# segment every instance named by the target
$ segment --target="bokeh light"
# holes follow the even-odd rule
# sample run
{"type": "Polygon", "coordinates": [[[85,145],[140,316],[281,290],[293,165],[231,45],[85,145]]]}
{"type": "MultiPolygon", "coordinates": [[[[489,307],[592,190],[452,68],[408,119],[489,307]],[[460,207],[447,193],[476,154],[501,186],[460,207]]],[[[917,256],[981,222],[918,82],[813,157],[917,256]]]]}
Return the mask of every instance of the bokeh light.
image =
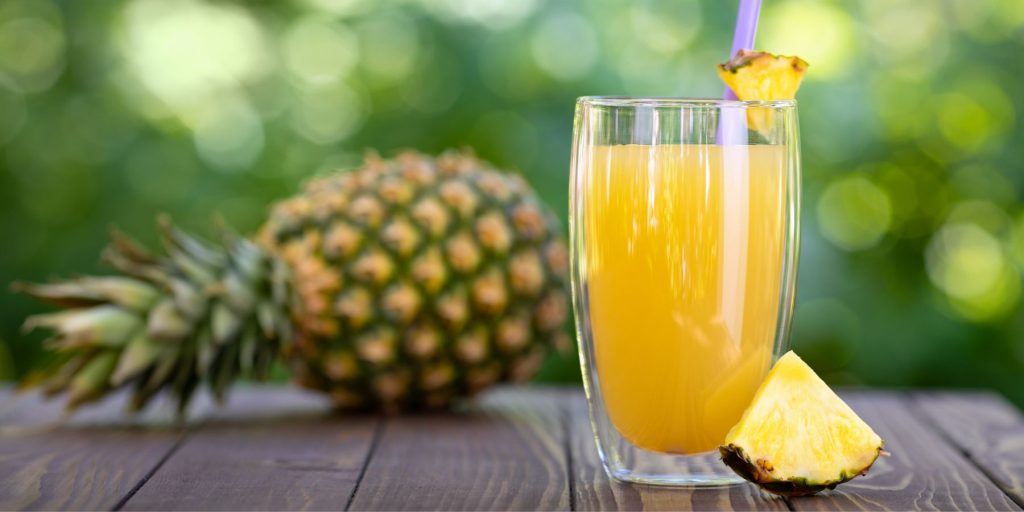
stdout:
{"type": "Polygon", "coordinates": [[[340,17],[348,16],[358,12],[365,7],[367,0],[303,0],[303,2],[313,8],[318,9],[335,16],[340,17]]]}
{"type": "Polygon", "coordinates": [[[244,99],[237,97],[226,97],[214,103],[198,115],[193,130],[196,147],[201,158],[215,169],[228,170],[241,170],[251,167],[262,151],[264,142],[264,135],[260,117],[244,99]]]}
{"type": "Polygon", "coordinates": [[[419,52],[422,45],[416,22],[409,16],[396,11],[367,19],[359,24],[356,29],[359,39],[360,61],[369,76],[371,83],[384,86],[400,83],[407,78],[418,62],[419,52]]]}
{"type": "Polygon", "coordinates": [[[702,24],[700,3],[694,0],[683,0],[678,2],[636,2],[630,6],[629,17],[633,35],[652,51],[667,55],[673,55],[689,46],[699,32],[702,24]]]}
{"type": "Polygon", "coordinates": [[[170,3],[158,0],[136,0],[126,5],[120,37],[120,49],[133,77],[168,108],[171,114],[187,117],[192,116],[210,100],[222,93],[256,81],[269,71],[270,63],[262,29],[252,14],[240,6],[191,0],[170,3]]]}
{"type": "Polygon", "coordinates": [[[868,2],[864,4],[868,30],[875,41],[874,50],[874,57],[880,65],[884,65],[895,75],[912,78],[920,78],[935,72],[945,61],[950,50],[949,28],[946,24],[941,10],[933,8],[933,2],[926,0],[898,0],[889,2],[868,2]]]}
{"type": "Polygon", "coordinates": [[[591,69],[596,62],[599,50],[595,31],[587,20],[576,14],[565,12],[557,12],[546,17],[538,23],[530,43],[533,56],[539,66],[539,68],[555,79],[567,81],[581,78],[591,69]]]}
{"type": "Polygon", "coordinates": [[[364,117],[362,100],[351,88],[341,82],[322,86],[309,86],[296,91],[299,95],[291,113],[292,124],[296,131],[313,143],[320,144],[333,144],[345,138],[358,128],[364,117]]]}
{"type": "Polygon", "coordinates": [[[538,6],[539,0],[421,0],[424,6],[443,19],[475,23],[493,29],[505,29],[520,23],[533,13],[538,6]]]}
{"type": "Polygon", "coordinates": [[[995,147],[1002,141],[998,140],[1014,125],[1015,115],[1013,104],[1002,90],[992,82],[976,78],[958,81],[953,90],[939,97],[937,116],[939,129],[950,145],[968,153],[995,147]]]}
{"type": "Polygon", "coordinates": [[[789,0],[782,2],[767,2],[765,8],[761,40],[763,47],[770,48],[772,52],[787,55],[799,55],[814,66],[814,72],[808,74],[808,80],[826,80],[846,76],[851,70],[850,61],[859,46],[849,12],[838,2],[825,2],[814,0],[789,0]]]}
{"type": "Polygon", "coordinates": [[[334,83],[348,75],[358,62],[359,54],[358,39],[352,31],[344,25],[321,16],[302,18],[290,25],[283,37],[283,53],[288,70],[297,78],[311,85],[317,85],[334,83]]]}
{"type": "Polygon", "coordinates": [[[0,77],[6,77],[20,89],[29,92],[37,92],[49,88],[63,71],[66,42],[63,30],[63,18],[59,10],[48,0],[14,0],[0,4],[0,77]]]}
{"type": "Polygon", "coordinates": [[[892,220],[892,209],[890,199],[886,191],[861,174],[852,174],[838,179],[829,184],[819,198],[817,206],[818,222],[825,237],[835,245],[848,251],[864,250],[875,246],[888,231],[892,220]]]}
{"type": "Polygon", "coordinates": [[[947,295],[955,311],[967,318],[978,321],[985,321],[1008,313],[1016,303],[1020,292],[1020,277],[1016,269],[1012,268],[999,241],[987,231],[976,224],[959,222],[946,225],[929,242],[926,254],[928,274],[933,283],[947,295]]]}
{"type": "Polygon", "coordinates": [[[8,80],[0,80],[0,146],[9,141],[18,133],[25,121],[27,114],[27,109],[24,100],[13,84],[8,80]]]}

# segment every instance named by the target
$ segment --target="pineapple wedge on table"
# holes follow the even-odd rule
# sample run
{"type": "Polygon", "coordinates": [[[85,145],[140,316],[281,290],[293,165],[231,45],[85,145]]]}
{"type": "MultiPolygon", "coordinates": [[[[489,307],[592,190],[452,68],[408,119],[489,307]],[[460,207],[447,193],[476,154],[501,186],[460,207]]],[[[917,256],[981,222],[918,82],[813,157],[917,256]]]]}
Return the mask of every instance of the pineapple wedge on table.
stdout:
{"type": "Polygon", "coordinates": [[[866,472],[883,451],[883,440],[791,350],[775,364],[739,421],[728,434],[720,451],[723,461],[741,476],[770,492],[790,496],[801,496],[832,488],[866,472]]]}
{"type": "MultiPolygon", "coordinates": [[[[787,496],[801,496],[832,488],[867,472],[879,455],[884,453],[882,439],[793,352],[788,352],[776,362],[738,423],[732,428],[720,450],[723,462],[744,478],[757,484],[766,491],[787,496]]],[[[808,66],[801,58],[774,55],[764,52],[741,50],[728,63],[718,65],[719,76],[741,100],[781,100],[794,98],[808,66]]],[[[772,111],[751,109],[748,118],[751,128],[759,131],[770,126],[772,111]]]]}
{"type": "Polygon", "coordinates": [[[496,170],[467,153],[447,152],[436,158],[409,151],[387,161],[371,154],[361,168],[313,179],[300,194],[277,204],[253,242],[226,232],[221,244],[210,244],[187,235],[166,221],[162,223],[164,254],[152,254],[117,234],[104,257],[121,275],[82,278],[48,284],[18,285],[23,291],[66,307],[64,311],[28,318],[26,328],[49,328],[59,361],[34,381],[50,394],[66,393],[69,409],[124,388],[132,389],[130,409],[142,409],[155,394],[168,389],[184,411],[199,384],[206,384],[219,399],[238,378],[263,376],[276,360],[288,361],[299,384],[328,393],[338,408],[375,408],[393,411],[424,407],[440,407],[502,380],[521,381],[531,377],[551,348],[571,345],[563,327],[567,314],[567,253],[555,216],[520,177],[496,170]]]}

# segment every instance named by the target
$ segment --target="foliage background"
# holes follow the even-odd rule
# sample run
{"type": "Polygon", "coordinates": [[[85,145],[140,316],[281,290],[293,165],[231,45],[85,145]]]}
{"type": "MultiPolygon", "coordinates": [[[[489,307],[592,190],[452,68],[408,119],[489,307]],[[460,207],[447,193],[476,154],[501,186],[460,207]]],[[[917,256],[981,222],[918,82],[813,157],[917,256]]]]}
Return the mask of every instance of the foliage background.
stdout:
{"type": "MultiPolygon", "coordinates": [[[[258,226],[270,201],[287,196],[310,174],[357,163],[365,147],[387,154],[406,146],[432,152],[466,144],[499,166],[520,170],[564,219],[566,213],[569,148],[574,97],[591,94],[718,96],[722,90],[712,66],[727,57],[735,2],[679,0],[298,0],[275,2],[136,0],[3,0],[0,8],[0,282],[99,271],[96,261],[110,224],[153,242],[153,216],[167,211],[186,227],[207,233],[214,211],[249,232],[258,226]]],[[[800,97],[804,163],[803,248],[793,346],[832,383],[889,386],[992,386],[1024,405],[1024,312],[1020,276],[1024,265],[1024,79],[1024,2],[1017,0],[912,0],[864,2],[765,0],[758,47],[805,57],[812,65],[800,97]]],[[[4,292],[0,296],[0,376],[20,376],[42,358],[38,337],[19,334],[19,319],[44,307],[4,292]]],[[[576,360],[568,357],[550,361],[541,378],[568,382],[579,378],[576,360]]]]}

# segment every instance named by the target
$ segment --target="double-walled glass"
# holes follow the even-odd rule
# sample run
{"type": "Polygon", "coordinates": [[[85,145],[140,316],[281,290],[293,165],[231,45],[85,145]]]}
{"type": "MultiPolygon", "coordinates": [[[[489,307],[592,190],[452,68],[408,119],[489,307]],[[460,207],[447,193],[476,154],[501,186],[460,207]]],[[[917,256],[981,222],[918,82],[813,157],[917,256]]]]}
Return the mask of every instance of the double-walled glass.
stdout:
{"type": "Polygon", "coordinates": [[[795,101],[746,102],[713,100],[582,97],[576,105],[570,208],[573,294],[581,361],[595,438],[603,465],[610,476],[621,480],[664,485],[718,485],[740,480],[719,461],[716,449],[741,415],[771,365],[786,345],[793,304],[798,249],[799,157],[797,114],[795,101]]]}

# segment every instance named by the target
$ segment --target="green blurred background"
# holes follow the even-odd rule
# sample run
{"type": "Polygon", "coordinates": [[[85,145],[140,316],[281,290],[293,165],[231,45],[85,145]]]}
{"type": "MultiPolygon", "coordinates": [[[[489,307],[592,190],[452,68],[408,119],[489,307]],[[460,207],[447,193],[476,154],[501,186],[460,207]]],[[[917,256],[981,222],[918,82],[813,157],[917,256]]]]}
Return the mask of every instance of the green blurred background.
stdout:
{"type": "MultiPolygon", "coordinates": [[[[727,58],[735,7],[730,1],[646,0],[313,0],[284,2],[165,0],[3,0],[0,4],[0,283],[95,271],[107,226],[117,225],[145,241],[154,241],[152,218],[168,211],[184,226],[207,234],[215,211],[245,231],[257,229],[271,201],[289,195],[311,174],[358,163],[366,147],[388,154],[407,146],[430,152],[466,144],[497,165],[521,171],[561,216],[565,217],[573,101],[578,95],[717,96],[723,91],[712,66],[727,58]]],[[[1019,0],[820,1],[766,0],[757,45],[763,49],[802,56],[812,64],[800,97],[804,165],[803,244],[793,345],[830,383],[855,385],[993,387],[1024,406],[1024,300],[1021,296],[1024,243],[1024,4],[1019,0]]],[[[19,334],[20,319],[45,308],[24,297],[0,292],[0,378],[21,376],[42,358],[38,337],[19,334]]],[[[580,378],[575,358],[551,360],[540,378],[567,382],[580,378]]]]}

